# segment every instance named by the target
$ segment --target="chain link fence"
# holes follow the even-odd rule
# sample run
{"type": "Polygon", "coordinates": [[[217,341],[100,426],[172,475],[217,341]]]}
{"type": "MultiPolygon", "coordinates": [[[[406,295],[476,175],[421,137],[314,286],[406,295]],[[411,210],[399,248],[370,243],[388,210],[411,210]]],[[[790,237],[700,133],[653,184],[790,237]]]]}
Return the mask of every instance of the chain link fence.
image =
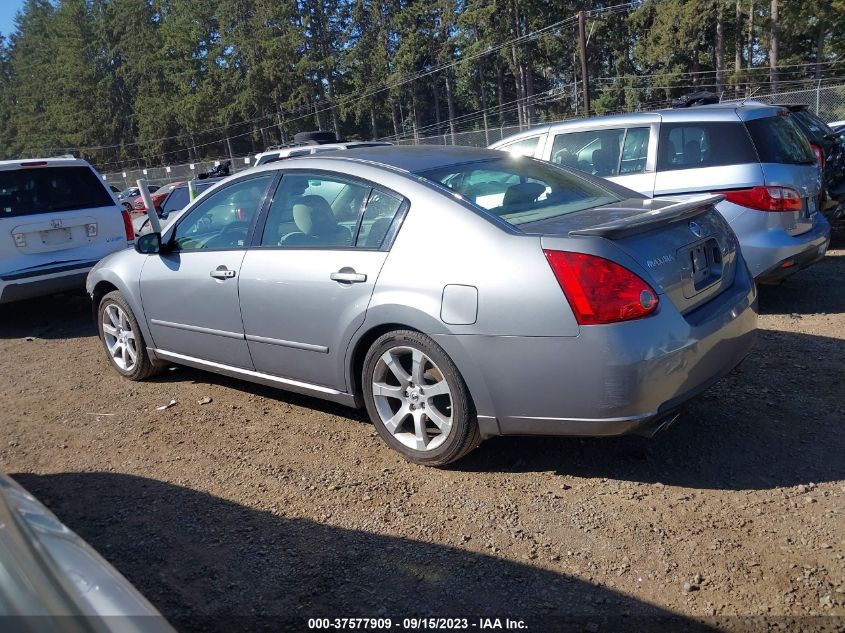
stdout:
{"type": "MultiPolygon", "coordinates": [[[[123,171],[104,174],[104,179],[119,188],[136,185],[136,179],[145,178],[149,182],[160,186],[171,182],[188,180],[226,161],[231,161],[230,174],[250,167],[254,160],[253,156],[235,156],[195,163],[123,171]]],[[[832,86],[819,84],[816,88],[772,93],[764,95],[754,95],[752,99],[769,103],[794,105],[805,104],[824,121],[836,121],[845,119],[845,84],[832,86]]],[[[428,136],[407,137],[392,141],[400,145],[450,145],[484,147],[527,128],[516,125],[501,125],[497,126],[428,136]]],[[[537,121],[537,124],[548,124],[554,120],[537,121]]]]}

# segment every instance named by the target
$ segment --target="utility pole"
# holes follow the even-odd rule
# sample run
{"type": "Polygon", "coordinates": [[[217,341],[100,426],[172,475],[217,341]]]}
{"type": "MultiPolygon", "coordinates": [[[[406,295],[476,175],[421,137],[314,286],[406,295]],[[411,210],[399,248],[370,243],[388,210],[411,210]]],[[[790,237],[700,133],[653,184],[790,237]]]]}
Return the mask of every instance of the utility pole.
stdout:
{"type": "Polygon", "coordinates": [[[588,86],[587,61],[586,50],[585,19],[585,13],[582,9],[578,14],[579,45],[581,65],[581,71],[583,83],[583,99],[585,116],[589,116],[590,112],[590,102],[588,86]]]}

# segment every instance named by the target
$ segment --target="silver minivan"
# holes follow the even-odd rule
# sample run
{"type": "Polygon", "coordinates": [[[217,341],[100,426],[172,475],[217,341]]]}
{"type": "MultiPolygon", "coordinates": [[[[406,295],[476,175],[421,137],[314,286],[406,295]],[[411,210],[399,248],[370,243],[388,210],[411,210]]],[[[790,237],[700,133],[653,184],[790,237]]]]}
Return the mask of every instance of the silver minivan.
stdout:
{"type": "Polygon", "coordinates": [[[134,233],[129,215],[95,169],[85,160],[71,158],[51,158],[0,161],[0,304],[82,287],[87,274],[98,261],[110,253],[125,249],[134,242],[134,233]]]}
{"type": "Polygon", "coordinates": [[[722,193],[726,199],[717,206],[738,236],[747,264],[758,283],[774,283],[823,258],[829,243],[831,227],[817,208],[822,188],[820,171],[810,146],[785,109],[764,104],[725,103],[659,111],[599,117],[563,122],[534,128],[494,143],[491,148],[543,159],[603,177],[648,196],[682,197],[704,193],[722,193]]]}

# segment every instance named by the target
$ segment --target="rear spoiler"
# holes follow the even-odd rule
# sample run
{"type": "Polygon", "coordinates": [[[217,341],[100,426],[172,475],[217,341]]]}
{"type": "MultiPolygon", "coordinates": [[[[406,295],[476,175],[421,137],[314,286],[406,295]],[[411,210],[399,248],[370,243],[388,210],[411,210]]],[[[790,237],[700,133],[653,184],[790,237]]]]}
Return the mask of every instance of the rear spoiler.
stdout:
{"type": "Polygon", "coordinates": [[[709,207],[714,206],[726,198],[722,195],[707,195],[683,201],[664,207],[599,225],[574,230],[569,233],[570,236],[597,236],[611,238],[617,238],[644,232],[651,229],[655,225],[680,221],[700,214],[709,207]]]}

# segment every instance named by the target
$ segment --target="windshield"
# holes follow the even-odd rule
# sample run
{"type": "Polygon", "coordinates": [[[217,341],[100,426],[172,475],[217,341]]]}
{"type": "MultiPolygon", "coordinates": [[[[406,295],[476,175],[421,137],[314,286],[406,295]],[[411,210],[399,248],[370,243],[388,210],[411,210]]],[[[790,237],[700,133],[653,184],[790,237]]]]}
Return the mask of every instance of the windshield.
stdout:
{"type": "Polygon", "coordinates": [[[799,164],[815,164],[815,158],[807,138],[794,122],[789,115],[779,115],[746,121],[746,126],[762,163],[799,164]]]}
{"type": "Polygon", "coordinates": [[[42,167],[0,171],[0,218],[110,206],[114,204],[111,195],[94,172],[87,166],[68,166],[66,167],[42,167]]]}
{"type": "Polygon", "coordinates": [[[426,171],[418,174],[429,180],[445,185],[459,194],[466,200],[496,215],[513,225],[518,225],[557,217],[616,202],[621,199],[593,182],[550,164],[517,156],[506,155],[501,158],[448,166],[426,171]]]}

